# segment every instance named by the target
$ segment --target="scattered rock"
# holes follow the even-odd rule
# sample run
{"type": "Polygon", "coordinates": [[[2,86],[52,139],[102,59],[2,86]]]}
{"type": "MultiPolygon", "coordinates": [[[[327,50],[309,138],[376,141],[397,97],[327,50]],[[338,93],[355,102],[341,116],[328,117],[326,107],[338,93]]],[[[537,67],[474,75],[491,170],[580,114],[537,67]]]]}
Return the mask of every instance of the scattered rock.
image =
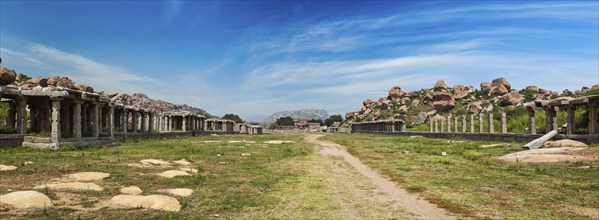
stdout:
{"type": "Polygon", "coordinates": [[[189,168],[179,168],[179,170],[188,172],[193,173],[198,173],[198,170],[197,169],[189,168]]]}
{"type": "Polygon", "coordinates": [[[190,174],[184,171],[180,170],[168,170],[158,174],[160,176],[167,178],[173,178],[177,176],[190,176],[190,174]]]}
{"type": "Polygon", "coordinates": [[[17,168],[16,166],[8,165],[4,165],[0,164],[0,171],[9,171],[16,170],[17,168]]]}
{"type": "Polygon", "coordinates": [[[572,162],[593,159],[580,155],[576,155],[582,151],[587,148],[585,148],[558,147],[560,148],[542,148],[522,151],[510,154],[505,155],[498,158],[498,159],[506,161],[517,162],[572,162]]]}
{"type": "Polygon", "coordinates": [[[109,202],[112,208],[138,208],[153,209],[169,211],[179,211],[181,207],[177,199],[169,196],[159,195],[150,195],[146,196],[136,195],[117,195],[112,198],[109,202]]]}
{"type": "Polygon", "coordinates": [[[586,144],[581,142],[568,139],[561,139],[563,140],[552,141],[548,141],[544,143],[544,146],[547,147],[589,147],[586,144]]]}
{"type": "Polygon", "coordinates": [[[529,85],[531,86],[527,86],[526,89],[527,90],[531,90],[537,92],[539,91],[539,88],[538,87],[534,85],[529,85]]]}
{"type": "Polygon", "coordinates": [[[139,187],[135,186],[130,186],[128,187],[124,187],[120,189],[120,191],[122,194],[133,195],[138,195],[142,193],[143,192],[139,187]]]}
{"type": "Polygon", "coordinates": [[[442,156],[446,156],[449,155],[445,152],[442,152],[441,154],[442,156]]]}
{"type": "Polygon", "coordinates": [[[496,87],[500,87],[500,85],[502,85],[509,91],[511,89],[511,85],[505,78],[501,77],[492,81],[491,86],[496,87]]]}
{"type": "Polygon", "coordinates": [[[368,106],[368,107],[374,102],[370,99],[365,99],[363,102],[363,106],[368,106]]]}
{"type": "Polygon", "coordinates": [[[510,92],[510,93],[503,95],[502,105],[505,106],[511,106],[516,105],[524,101],[524,97],[517,92],[515,91],[510,92]]]}
{"type": "Polygon", "coordinates": [[[461,99],[465,97],[469,94],[465,86],[461,85],[454,85],[453,90],[453,95],[455,99],[461,99]]]}
{"type": "Polygon", "coordinates": [[[446,88],[448,88],[444,81],[445,80],[438,80],[434,86],[434,88],[448,89],[446,88]]]}
{"type": "Polygon", "coordinates": [[[493,86],[491,89],[490,94],[499,95],[504,95],[508,93],[510,91],[502,84],[497,85],[499,86],[493,86]]]}
{"type": "Polygon", "coordinates": [[[34,189],[43,189],[47,187],[47,188],[57,190],[84,190],[99,191],[103,191],[103,188],[98,185],[94,183],[84,182],[68,182],[64,183],[51,183],[38,186],[34,187],[34,189]]]}
{"type": "Polygon", "coordinates": [[[436,111],[442,111],[446,109],[453,108],[454,104],[455,106],[455,101],[453,95],[447,92],[445,92],[437,91],[433,93],[433,104],[436,111]]]}
{"type": "Polygon", "coordinates": [[[482,82],[480,85],[481,92],[482,91],[490,91],[491,89],[491,83],[487,82],[482,82]]]}
{"type": "Polygon", "coordinates": [[[7,85],[12,83],[15,82],[17,75],[15,71],[7,68],[5,67],[0,67],[0,85],[7,85]]]}
{"type": "Polygon", "coordinates": [[[12,206],[16,208],[39,208],[50,207],[52,206],[52,202],[49,197],[43,194],[36,191],[16,191],[0,196],[0,203],[7,204],[12,206]]]}
{"type": "Polygon", "coordinates": [[[140,161],[140,163],[144,165],[164,165],[162,166],[170,165],[170,163],[166,161],[158,159],[145,159],[140,161]]]}
{"type": "Polygon", "coordinates": [[[166,189],[166,192],[172,195],[178,196],[185,197],[191,196],[193,192],[193,190],[185,188],[178,188],[174,189],[166,189]]]}
{"type": "Polygon", "coordinates": [[[110,174],[109,173],[97,172],[82,172],[80,173],[69,174],[68,173],[67,178],[71,180],[83,182],[87,182],[105,179],[106,178],[110,176],[110,174]]]}
{"type": "Polygon", "coordinates": [[[409,151],[403,151],[402,153],[405,155],[409,154],[409,151]]]}
{"type": "Polygon", "coordinates": [[[31,161],[27,161],[22,164],[26,165],[30,165],[35,163],[31,161]]]}
{"type": "Polygon", "coordinates": [[[473,102],[468,105],[468,113],[473,114],[477,114],[483,109],[480,104],[482,103],[479,102],[473,102]]]}
{"type": "Polygon", "coordinates": [[[400,101],[401,98],[404,94],[405,93],[401,91],[401,87],[397,86],[395,86],[391,88],[388,93],[388,100],[393,101],[391,102],[396,102],[400,101]]]}
{"type": "Polygon", "coordinates": [[[251,156],[251,154],[249,153],[242,153],[241,156],[251,156]]]}
{"type": "Polygon", "coordinates": [[[187,166],[185,165],[190,165],[191,163],[184,159],[180,159],[182,160],[174,161],[172,162],[179,165],[187,166]]]}

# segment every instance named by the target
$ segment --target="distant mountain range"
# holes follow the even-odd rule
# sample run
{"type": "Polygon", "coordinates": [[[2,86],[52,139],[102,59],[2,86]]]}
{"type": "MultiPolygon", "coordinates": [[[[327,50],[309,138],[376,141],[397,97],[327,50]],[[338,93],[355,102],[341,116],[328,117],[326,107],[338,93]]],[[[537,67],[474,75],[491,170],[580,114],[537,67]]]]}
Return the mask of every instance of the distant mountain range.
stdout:
{"type": "Polygon", "coordinates": [[[263,120],[263,123],[271,123],[276,122],[276,120],[282,117],[286,117],[288,116],[294,118],[316,119],[324,120],[325,119],[329,117],[329,115],[327,111],[323,109],[304,109],[300,110],[286,111],[277,112],[268,117],[263,120]]]}

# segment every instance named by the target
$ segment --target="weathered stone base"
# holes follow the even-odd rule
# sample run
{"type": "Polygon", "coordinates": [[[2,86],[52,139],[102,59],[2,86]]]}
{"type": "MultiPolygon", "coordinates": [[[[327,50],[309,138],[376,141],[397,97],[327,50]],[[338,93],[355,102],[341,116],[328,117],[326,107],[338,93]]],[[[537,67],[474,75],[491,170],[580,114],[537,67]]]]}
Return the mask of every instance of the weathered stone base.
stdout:
{"type": "Polygon", "coordinates": [[[16,147],[21,146],[22,141],[23,143],[24,135],[16,134],[0,134],[0,148],[3,147],[16,147]]]}
{"type": "MultiPolygon", "coordinates": [[[[494,133],[440,133],[418,132],[392,132],[356,131],[352,131],[352,133],[360,133],[383,134],[393,135],[410,136],[421,136],[431,138],[454,139],[458,139],[480,141],[487,141],[510,142],[529,142],[538,138],[542,136],[542,134],[516,134],[510,133],[506,134],[494,133]]],[[[582,142],[589,144],[599,142],[599,134],[593,135],[572,135],[558,134],[551,140],[570,139],[582,142]]]]}
{"type": "Polygon", "coordinates": [[[80,139],[68,138],[64,138],[57,144],[52,142],[50,137],[41,137],[25,136],[21,146],[26,147],[41,149],[58,149],[62,146],[79,146],[83,147],[100,146],[110,146],[115,144],[115,140],[111,138],[107,137],[84,137],[80,139]]]}

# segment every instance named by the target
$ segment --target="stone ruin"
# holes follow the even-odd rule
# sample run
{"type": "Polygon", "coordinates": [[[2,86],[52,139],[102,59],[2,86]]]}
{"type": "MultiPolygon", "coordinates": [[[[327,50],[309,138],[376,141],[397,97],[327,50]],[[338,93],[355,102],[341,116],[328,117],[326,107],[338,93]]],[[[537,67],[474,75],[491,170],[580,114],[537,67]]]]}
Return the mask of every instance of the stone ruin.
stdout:
{"type": "Polygon", "coordinates": [[[8,113],[5,120],[5,126],[8,130],[12,130],[11,134],[0,134],[0,146],[24,146],[28,147],[57,149],[61,146],[69,145],[80,146],[114,145],[116,139],[124,139],[142,136],[149,139],[153,136],[160,137],[162,133],[183,134],[202,132],[243,133],[248,134],[262,134],[262,127],[244,124],[237,124],[231,120],[211,119],[188,112],[161,112],[151,109],[141,108],[131,103],[131,95],[116,93],[106,94],[94,91],[92,87],[76,83],[66,77],[51,77],[47,79],[40,77],[28,80],[23,83],[16,83],[17,76],[14,71],[0,66],[0,102],[6,103],[8,107],[8,113]]]}

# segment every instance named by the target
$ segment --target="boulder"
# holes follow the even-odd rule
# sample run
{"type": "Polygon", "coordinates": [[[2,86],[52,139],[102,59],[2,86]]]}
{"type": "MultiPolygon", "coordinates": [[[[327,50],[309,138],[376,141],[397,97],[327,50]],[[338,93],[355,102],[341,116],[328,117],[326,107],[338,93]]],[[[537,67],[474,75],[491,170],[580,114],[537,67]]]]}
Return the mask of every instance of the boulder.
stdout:
{"type": "Polygon", "coordinates": [[[368,106],[372,104],[374,102],[370,99],[365,99],[363,102],[363,106],[368,106]]]}
{"type": "Polygon", "coordinates": [[[53,206],[51,200],[46,195],[36,191],[16,191],[18,192],[13,192],[0,196],[0,203],[6,204],[20,209],[33,208],[48,208],[53,206]]]}
{"type": "Polygon", "coordinates": [[[83,91],[90,93],[93,93],[94,91],[94,89],[90,86],[83,84],[78,84],[77,87],[78,90],[83,91]]]}
{"type": "Polygon", "coordinates": [[[493,86],[491,89],[490,94],[499,95],[504,95],[508,93],[509,91],[504,85],[500,84],[497,86],[493,86]]]}
{"type": "Polygon", "coordinates": [[[418,112],[418,113],[415,120],[414,121],[415,124],[421,124],[425,122],[428,116],[427,113],[423,112],[418,112]]]}
{"type": "Polygon", "coordinates": [[[53,77],[49,77],[47,80],[47,85],[49,85],[56,86],[56,85],[60,79],[60,77],[58,76],[51,76],[53,77]]]}
{"type": "Polygon", "coordinates": [[[563,140],[552,141],[548,141],[544,143],[544,146],[547,147],[588,147],[586,144],[581,142],[568,139],[561,139],[563,140]]]}
{"type": "Polygon", "coordinates": [[[400,87],[399,86],[395,86],[391,88],[388,93],[388,99],[393,102],[398,102],[400,99],[404,94],[404,92],[402,92],[400,87]]]}
{"type": "Polygon", "coordinates": [[[404,105],[403,105],[399,107],[398,110],[400,113],[407,113],[408,109],[408,107],[404,105]]]}
{"type": "Polygon", "coordinates": [[[448,88],[444,81],[445,80],[438,80],[435,85],[434,88],[437,89],[437,88],[446,89],[448,88]]]}
{"type": "Polygon", "coordinates": [[[71,89],[77,89],[76,86],[76,85],[72,80],[67,77],[61,77],[56,84],[57,87],[61,87],[71,89]]]}
{"type": "Polygon", "coordinates": [[[580,91],[580,94],[583,94],[588,92],[592,90],[590,88],[585,86],[586,87],[582,87],[580,91]]]}
{"type": "Polygon", "coordinates": [[[534,85],[529,85],[531,86],[527,86],[526,89],[527,90],[531,90],[537,92],[539,91],[539,88],[538,87],[534,85]]]}
{"type": "Polygon", "coordinates": [[[414,91],[410,91],[406,93],[404,93],[405,98],[406,97],[412,98],[416,96],[415,92],[414,91]]]}
{"type": "Polygon", "coordinates": [[[451,108],[455,105],[455,100],[452,94],[447,92],[446,92],[437,91],[433,93],[433,97],[432,102],[433,100],[433,105],[436,111],[442,111],[451,108]]]}
{"type": "Polygon", "coordinates": [[[462,85],[454,85],[453,90],[453,95],[455,99],[461,99],[465,97],[469,94],[466,90],[466,87],[462,85]]]}
{"type": "Polygon", "coordinates": [[[5,67],[0,67],[0,85],[8,85],[16,81],[16,79],[17,75],[15,71],[7,68],[5,67]]]}
{"type": "Polygon", "coordinates": [[[487,82],[482,82],[480,85],[481,92],[482,91],[490,91],[491,87],[491,83],[487,82]]]}
{"type": "Polygon", "coordinates": [[[482,110],[481,103],[479,102],[473,102],[468,105],[468,113],[473,114],[477,114],[482,110]]]}
{"type": "Polygon", "coordinates": [[[25,82],[27,84],[40,85],[41,87],[45,87],[49,84],[47,84],[47,79],[43,77],[38,77],[30,79],[25,82]]]}
{"type": "Polygon", "coordinates": [[[381,114],[381,112],[379,111],[375,111],[373,114],[374,117],[376,118],[380,118],[381,114]]]}
{"type": "Polygon", "coordinates": [[[541,94],[546,95],[550,95],[551,93],[551,91],[541,88],[539,88],[538,93],[541,94]]]}
{"type": "Polygon", "coordinates": [[[491,86],[493,86],[500,87],[498,86],[502,85],[509,91],[511,89],[511,85],[505,78],[501,77],[492,81],[491,86]]]}
{"type": "Polygon", "coordinates": [[[599,84],[595,85],[594,84],[591,88],[592,90],[599,89],[599,84]]]}
{"type": "Polygon", "coordinates": [[[569,91],[569,89],[564,89],[562,93],[562,96],[565,96],[572,95],[572,93],[573,92],[569,91]]]}
{"type": "Polygon", "coordinates": [[[502,105],[505,106],[511,106],[516,105],[520,103],[525,100],[524,99],[523,96],[518,93],[519,92],[513,91],[503,96],[502,105]]]}
{"type": "Polygon", "coordinates": [[[411,103],[412,107],[413,105],[414,107],[419,105],[420,104],[420,100],[417,99],[415,100],[411,103]]]}

